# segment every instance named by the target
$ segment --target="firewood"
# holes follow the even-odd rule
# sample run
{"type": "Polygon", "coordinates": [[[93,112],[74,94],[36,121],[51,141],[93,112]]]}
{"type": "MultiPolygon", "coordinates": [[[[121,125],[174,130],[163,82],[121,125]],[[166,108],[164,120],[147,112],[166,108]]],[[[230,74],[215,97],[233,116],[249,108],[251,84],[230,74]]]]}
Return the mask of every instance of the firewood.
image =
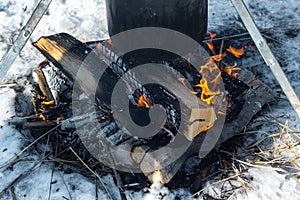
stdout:
{"type": "MultiPolygon", "coordinates": [[[[213,135],[208,135],[204,131],[213,126],[214,122],[226,118],[221,136],[217,142],[217,147],[223,142],[235,135],[241,132],[257,112],[261,110],[263,105],[270,101],[275,96],[270,88],[254,77],[252,73],[245,70],[242,70],[239,80],[222,73],[222,76],[226,82],[225,85],[228,89],[234,98],[234,106],[232,106],[230,112],[225,116],[220,115],[210,106],[202,104],[202,108],[189,106],[195,104],[193,96],[190,92],[187,92],[186,88],[181,85],[176,83],[172,77],[175,74],[170,73],[170,77],[159,77],[159,73],[155,78],[165,80],[168,84],[178,88],[174,95],[183,101],[183,108],[181,108],[181,114],[189,121],[182,123],[185,124],[183,133],[188,140],[193,141],[187,152],[174,162],[166,166],[162,167],[155,157],[149,153],[153,147],[153,143],[160,143],[160,136],[155,136],[149,140],[147,144],[134,143],[135,140],[131,139],[132,150],[131,157],[136,162],[143,173],[147,176],[150,181],[159,181],[162,183],[168,183],[176,173],[184,161],[193,154],[197,153],[202,145],[205,147],[205,136],[213,137],[213,135]]],[[[79,85],[83,92],[88,96],[93,96],[94,87],[96,90],[96,96],[108,106],[108,112],[110,109],[110,98],[112,90],[116,80],[122,74],[118,74],[112,69],[108,68],[106,71],[109,75],[103,77],[102,84],[98,84],[98,72],[99,68],[105,69],[108,67],[91,48],[67,34],[59,34],[41,38],[33,44],[41,51],[44,56],[62,71],[73,81],[77,79],[79,85]],[[88,80],[77,77],[80,66],[85,66],[83,73],[89,77],[88,80]],[[88,54],[92,59],[84,60],[88,54]]],[[[117,130],[111,134],[107,133],[112,139],[117,130]]],[[[117,144],[108,140],[112,146],[117,144]]]]}
{"type": "MultiPolygon", "coordinates": [[[[59,34],[40,38],[34,45],[52,62],[57,65],[60,69],[68,75],[70,79],[74,81],[80,66],[84,64],[85,70],[84,71],[88,77],[82,77],[86,79],[79,80],[79,84],[83,91],[89,96],[93,96],[93,88],[97,88],[96,93],[97,96],[106,97],[111,93],[104,85],[98,85],[98,79],[99,79],[97,71],[101,68],[106,69],[107,67],[105,63],[88,47],[68,34],[59,34]],[[87,62],[83,62],[87,55],[87,51],[91,59],[87,59],[87,62]]],[[[182,110],[184,110],[183,115],[187,115],[187,117],[182,117],[190,120],[185,124],[193,125],[185,127],[183,134],[191,141],[194,137],[212,125],[215,120],[215,114],[212,108],[202,103],[201,115],[195,113],[199,113],[199,107],[192,108],[191,105],[195,105],[194,100],[194,96],[185,89],[179,82],[176,83],[172,78],[164,77],[161,80],[168,80],[167,84],[177,88],[175,91],[175,96],[180,97],[184,104],[182,110]]],[[[102,83],[111,83],[110,77],[102,83]]]]}

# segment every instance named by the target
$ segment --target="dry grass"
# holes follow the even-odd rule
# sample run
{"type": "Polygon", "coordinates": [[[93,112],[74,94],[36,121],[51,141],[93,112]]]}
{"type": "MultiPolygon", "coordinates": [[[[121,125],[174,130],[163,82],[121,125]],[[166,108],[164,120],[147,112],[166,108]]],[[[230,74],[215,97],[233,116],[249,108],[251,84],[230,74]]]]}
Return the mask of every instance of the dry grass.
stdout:
{"type": "Polygon", "coordinates": [[[292,130],[289,126],[287,121],[283,125],[278,119],[271,117],[266,117],[262,123],[267,123],[278,128],[278,133],[268,133],[260,131],[253,131],[245,132],[241,135],[245,138],[257,133],[262,133],[263,137],[256,139],[258,140],[249,146],[243,148],[243,151],[238,153],[225,151],[221,151],[221,152],[231,156],[230,164],[227,161],[227,167],[222,168],[224,169],[221,177],[218,173],[216,176],[210,177],[210,183],[198,192],[192,195],[192,197],[199,196],[205,198],[207,195],[216,199],[230,199],[234,197],[235,193],[242,191],[246,191],[253,188],[251,185],[251,181],[246,178],[245,179],[248,169],[253,168],[258,168],[270,170],[285,174],[292,178],[300,185],[300,132],[292,130]]]}

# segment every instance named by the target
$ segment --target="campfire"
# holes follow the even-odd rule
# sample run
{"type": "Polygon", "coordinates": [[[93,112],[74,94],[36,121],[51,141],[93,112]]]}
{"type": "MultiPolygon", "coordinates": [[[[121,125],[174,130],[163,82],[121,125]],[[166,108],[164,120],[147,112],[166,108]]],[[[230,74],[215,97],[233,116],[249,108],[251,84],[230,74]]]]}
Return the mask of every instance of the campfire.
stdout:
{"type": "MultiPolygon", "coordinates": [[[[91,125],[85,126],[91,118],[96,119],[100,124],[108,145],[120,150],[127,146],[130,152],[125,159],[130,159],[150,182],[157,181],[165,184],[171,181],[186,159],[198,153],[200,147],[208,133],[212,130],[217,120],[225,119],[225,123],[220,137],[215,147],[232,137],[240,133],[253,116],[261,110],[262,106],[273,98],[273,94],[269,88],[254,77],[252,73],[237,66],[236,59],[240,59],[247,50],[244,46],[239,48],[232,45],[230,41],[215,41],[216,34],[208,32],[209,40],[203,45],[212,55],[203,62],[199,72],[190,64],[189,59],[194,59],[198,54],[191,55],[187,61],[179,57],[168,61],[167,65],[183,74],[188,74],[183,78],[177,78],[178,82],[189,93],[199,98],[207,107],[200,112],[206,113],[202,121],[188,128],[189,132],[197,132],[186,136],[192,143],[186,152],[177,160],[171,164],[160,169],[152,171],[153,167],[147,162],[158,162],[155,158],[149,157],[146,162],[144,157],[150,151],[154,151],[172,143],[178,135],[178,121],[180,117],[178,103],[170,98],[172,94],[150,86],[145,86],[133,93],[133,100],[129,104],[131,115],[138,124],[147,124],[148,118],[148,111],[158,102],[167,114],[167,120],[163,127],[157,134],[147,138],[136,139],[118,126],[112,117],[110,104],[108,95],[112,85],[108,84],[116,81],[119,75],[131,67],[146,62],[135,57],[134,62],[130,59],[126,60],[126,56],[120,61],[120,52],[114,52],[112,41],[82,42],[65,33],[41,38],[34,44],[47,59],[36,67],[36,73],[39,80],[33,91],[33,101],[36,117],[28,119],[22,126],[30,129],[34,137],[40,137],[41,130],[46,131],[56,127],[56,133],[50,135],[50,140],[44,140],[45,143],[50,142],[56,150],[56,156],[66,160],[72,161],[78,158],[69,150],[70,146],[84,162],[89,164],[93,169],[104,168],[112,170],[104,165],[87,150],[87,144],[83,144],[77,133],[75,123],[80,122],[85,128],[87,138],[93,132],[91,125]],[[100,59],[112,63],[111,68],[105,79],[99,82],[99,88],[96,98],[97,105],[94,111],[82,111],[85,115],[79,116],[73,116],[71,109],[74,77],[77,72],[79,64],[84,60],[87,52],[92,52],[100,59]],[[224,83],[225,91],[221,90],[218,82],[221,78],[224,83]],[[225,107],[218,107],[220,101],[224,102],[225,107]],[[192,88],[188,87],[191,83],[192,88]]],[[[86,102],[91,92],[84,85],[78,84],[82,94],[76,94],[79,101],[86,102]]],[[[116,155],[109,155],[103,146],[99,153],[101,159],[116,155]]],[[[82,168],[79,162],[71,162],[67,164],[82,168]]],[[[199,111],[192,110],[189,116],[195,117],[199,111]]],[[[150,62],[162,63],[162,60],[150,60],[150,62]]],[[[125,183],[126,176],[131,176],[125,173],[122,178],[125,183]]]]}

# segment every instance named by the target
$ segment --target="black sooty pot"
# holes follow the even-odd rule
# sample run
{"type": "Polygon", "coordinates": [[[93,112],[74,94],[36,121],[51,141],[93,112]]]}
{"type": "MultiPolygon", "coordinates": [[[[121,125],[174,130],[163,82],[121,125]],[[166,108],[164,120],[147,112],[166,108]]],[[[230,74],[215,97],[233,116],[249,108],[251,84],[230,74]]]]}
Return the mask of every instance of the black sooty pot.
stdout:
{"type": "Polygon", "coordinates": [[[175,30],[185,34],[199,42],[203,39],[207,31],[208,0],[106,0],[108,27],[110,36],[114,35],[127,30],[143,27],[160,27],[175,30]]]}

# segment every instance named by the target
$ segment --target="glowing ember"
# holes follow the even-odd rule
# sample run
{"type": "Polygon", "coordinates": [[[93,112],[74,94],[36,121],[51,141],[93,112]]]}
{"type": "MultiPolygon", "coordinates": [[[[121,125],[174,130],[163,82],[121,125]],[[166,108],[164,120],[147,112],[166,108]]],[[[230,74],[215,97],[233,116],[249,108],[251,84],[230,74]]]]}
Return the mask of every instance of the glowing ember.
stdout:
{"type": "Polygon", "coordinates": [[[150,108],[149,103],[148,104],[149,100],[146,95],[142,94],[144,95],[142,95],[139,97],[137,106],[139,107],[143,107],[150,108]]]}
{"type": "Polygon", "coordinates": [[[233,47],[230,45],[229,48],[225,49],[232,54],[237,58],[240,58],[244,53],[244,48],[243,47],[239,49],[237,49],[233,47]]]}
{"type": "Polygon", "coordinates": [[[55,101],[53,100],[49,101],[44,101],[43,100],[42,105],[54,105],[55,101]]]}

